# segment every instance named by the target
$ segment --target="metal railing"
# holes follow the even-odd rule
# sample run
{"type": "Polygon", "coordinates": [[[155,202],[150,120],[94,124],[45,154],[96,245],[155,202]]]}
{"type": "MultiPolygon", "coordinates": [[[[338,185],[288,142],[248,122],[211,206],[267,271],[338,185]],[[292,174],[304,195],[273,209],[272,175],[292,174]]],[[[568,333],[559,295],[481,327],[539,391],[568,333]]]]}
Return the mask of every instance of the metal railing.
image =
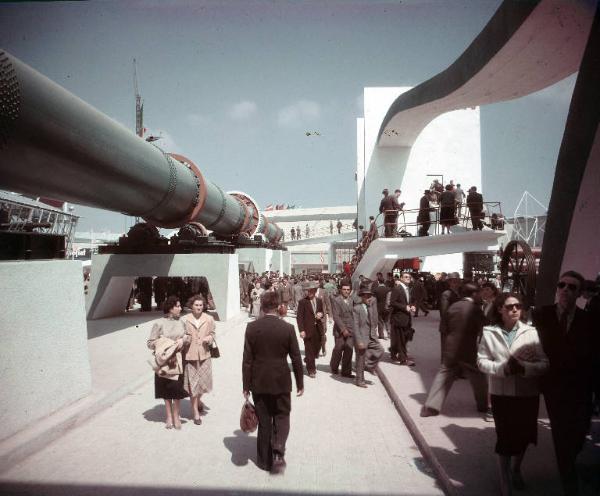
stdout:
{"type": "MultiPolygon", "coordinates": [[[[356,268],[373,240],[382,237],[392,238],[399,237],[419,237],[419,229],[428,223],[422,220],[418,220],[420,209],[402,209],[380,213],[375,219],[376,230],[369,229],[364,231],[362,237],[358,243],[352,261],[352,272],[356,268]],[[384,220],[387,214],[397,214],[397,221],[392,223],[378,223],[383,215],[384,220]],[[386,237],[386,226],[391,234],[386,237]]],[[[483,211],[473,219],[467,204],[463,203],[456,206],[454,225],[460,225],[466,229],[473,229],[473,222],[481,221],[483,226],[499,230],[504,229],[504,219],[501,208],[501,202],[483,202],[483,211]]],[[[441,207],[436,204],[430,204],[428,235],[440,235],[440,215],[441,207]],[[430,232],[433,226],[433,233],[430,232]]]]}

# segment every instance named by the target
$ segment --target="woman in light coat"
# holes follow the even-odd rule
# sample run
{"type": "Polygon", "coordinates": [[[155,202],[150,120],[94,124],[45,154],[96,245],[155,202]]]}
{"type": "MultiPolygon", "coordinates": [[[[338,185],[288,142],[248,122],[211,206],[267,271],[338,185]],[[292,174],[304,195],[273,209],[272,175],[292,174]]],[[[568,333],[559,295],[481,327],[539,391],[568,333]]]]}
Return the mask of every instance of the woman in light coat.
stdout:
{"type": "Polygon", "coordinates": [[[537,422],[539,403],[538,377],[545,373],[549,365],[548,359],[544,353],[535,328],[522,322],[522,302],[519,295],[504,293],[496,298],[494,305],[493,325],[484,327],[478,350],[477,364],[480,370],[489,376],[489,387],[493,414],[497,436],[496,451],[499,457],[500,487],[503,496],[512,494],[512,488],[523,489],[524,483],[521,474],[521,465],[528,444],[537,444],[537,422]]]}
{"type": "MultiPolygon", "coordinates": [[[[179,300],[176,296],[171,296],[163,303],[163,309],[165,316],[154,323],[147,344],[148,348],[155,350],[156,344],[160,337],[164,337],[173,340],[176,344],[177,354],[187,344],[183,322],[179,318],[182,308],[179,300]]],[[[160,398],[164,399],[166,411],[166,423],[165,427],[168,429],[181,429],[180,410],[180,400],[188,396],[183,386],[184,381],[182,373],[170,378],[161,376],[155,374],[155,398],[160,398]]]]}
{"type": "Polygon", "coordinates": [[[257,280],[254,288],[251,292],[251,305],[252,303],[251,312],[251,316],[258,318],[260,315],[261,298],[264,291],[259,280],[257,280]]]}
{"type": "Polygon", "coordinates": [[[186,340],[190,343],[185,354],[184,377],[184,387],[191,398],[194,424],[198,425],[202,423],[200,413],[204,406],[201,401],[201,396],[212,390],[212,372],[210,348],[215,338],[215,322],[213,317],[204,312],[206,305],[204,297],[200,295],[195,295],[190,298],[187,306],[193,311],[182,318],[185,329],[186,340]]]}

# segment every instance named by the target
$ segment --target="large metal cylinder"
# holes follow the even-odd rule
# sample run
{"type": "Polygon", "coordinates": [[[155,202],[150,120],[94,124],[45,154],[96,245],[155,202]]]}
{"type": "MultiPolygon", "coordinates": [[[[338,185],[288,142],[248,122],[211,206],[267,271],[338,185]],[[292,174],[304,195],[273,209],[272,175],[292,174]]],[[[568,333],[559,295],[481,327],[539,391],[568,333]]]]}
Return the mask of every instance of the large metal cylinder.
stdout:
{"type": "MultiPolygon", "coordinates": [[[[156,146],[146,142],[123,126],[6,52],[0,49],[0,184],[5,189],[31,195],[52,197],[66,201],[141,217],[153,224],[162,227],[178,227],[196,220],[219,235],[254,234],[258,226],[258,208],[254,202],[245,201],[246,194],[229,195],[204,177],[198,168],[183,156],[165,153],[156,146]]],[[[270,230],[266,235],[270,243],[278,243],[277,230],[270,230]]]]}

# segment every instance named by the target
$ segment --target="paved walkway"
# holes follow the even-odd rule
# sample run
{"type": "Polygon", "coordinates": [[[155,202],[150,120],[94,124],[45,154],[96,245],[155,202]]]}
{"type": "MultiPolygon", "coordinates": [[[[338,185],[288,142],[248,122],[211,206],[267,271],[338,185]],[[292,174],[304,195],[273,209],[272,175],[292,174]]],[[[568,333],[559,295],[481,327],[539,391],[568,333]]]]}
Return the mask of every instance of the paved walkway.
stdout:
{"type": "MultiPolygon", "coordinates": [[[[117,494],[264,494],[387,494],[442,495],[437,482],[378,379],[373,377],[373,386],[365,390],[357,388],[348,380],[332,376],[327,372],[329,357],[319,359],[317,379],[306,378],[305,395],[292,401],[291,433],[288,441],[287,470],[285,476],[273,476],[256,468],[256,437],[239,431],[239,414],[242,403],[241,384],[241,360],[245,317],[216,325],[222,357],[213,361],[214,391],[203,399],[209,408],[200,427],[186,421],[181,431],[164,430],[162,402],[154,399],[150,367],[144,363],[150,355],[145,344],[155,314],[132,313],[116,319],[106,319],[89,323],[94,395],[99,398],[125,390],[128,384],[141,384],[112,405],[79,425],[68,430],[52,443],[2,473],[0,477],[0,494],[117,494]]],[[[183,417],[190,418],[189,402],[184,401],[183,417]]]]}
{"type": "MultiPolygon", "coordinates": [[[[442,474],[453,493],[466,496],[498,494],[498,486],[496,459],[494,448],[496,440],[494,424],[485,422],[481,414],[477,412],[473,395],[468,380],[459,380],[455,382],[440,415],[435,417],[420,418],[419,414],[439,365],[440,357],[440,347],[437,312],[430,312],[429,316],[414,319],[415,335],[414,340],[410,345],[409,353],[414,356],[417,365],[413,368],[395,365],[386,360],[380,364],[380,369],[401,404],[401,408],[407,416],[407,423],[413,427],[417,434],[426,444],[426,450],[440,463],[442,474]]],[[[529,447],[523,465],[523,475],[528,487],[527,495],[553,496],[561,494],[554,456],[549,423],[542,398],[541,402],[538,435],[538,445],[529,447]]],[[[583,494],[600,496],[600,419],[594,417],[594,445],[590,439],[579,460],[582,471],[588,484],[583,494]]]]}

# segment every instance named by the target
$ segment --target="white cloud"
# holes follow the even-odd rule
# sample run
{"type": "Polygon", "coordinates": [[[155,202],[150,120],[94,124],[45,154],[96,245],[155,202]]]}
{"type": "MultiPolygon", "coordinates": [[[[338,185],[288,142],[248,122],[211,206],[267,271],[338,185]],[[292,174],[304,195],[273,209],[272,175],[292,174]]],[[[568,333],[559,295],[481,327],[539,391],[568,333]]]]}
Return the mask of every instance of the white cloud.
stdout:
{"type": "Polygon", "coordinates": [[[278,114],[278,122],[280,125],[287,126],[298,124],[304,125],[315,122],[321,116],[321,108],[319,104],[313,101],[305,100],[300,100],[280,110],[278,114]]]}
{"type": "Polygon", "coordinates": [[[249,101],[242,101],[235,104],[230,108],[229,113],[230,118],[234,120],[239,121],[245,120],[249,118],[256,113],[258,107],[255,102],[249,101]]]}

